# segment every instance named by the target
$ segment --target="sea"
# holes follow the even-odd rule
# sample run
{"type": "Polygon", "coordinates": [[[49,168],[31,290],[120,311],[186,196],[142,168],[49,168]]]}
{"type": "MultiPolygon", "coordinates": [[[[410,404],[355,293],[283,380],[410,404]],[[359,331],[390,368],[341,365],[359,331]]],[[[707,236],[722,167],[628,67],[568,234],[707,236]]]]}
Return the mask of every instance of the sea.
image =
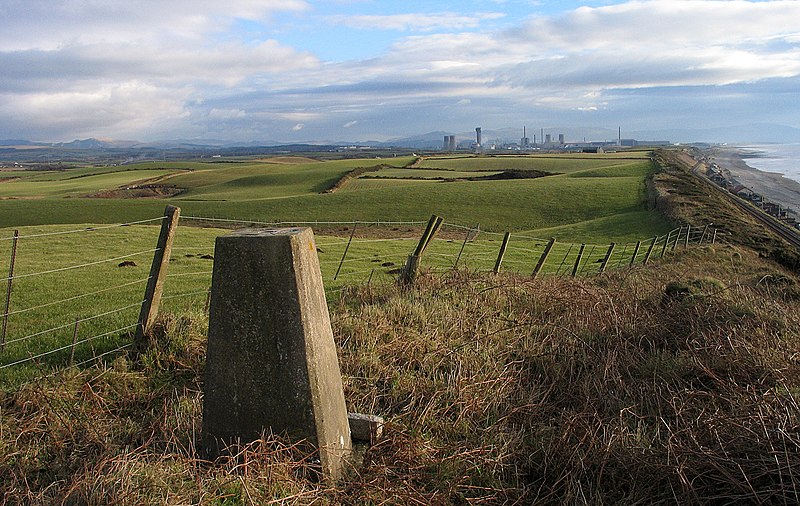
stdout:
{"type": "Polygon", "coordinates": [[[741,147],[753,152],[752,157],[745,155],[746,161],[749,166],[762,171],[781,173],[786,177],[794,180],[800,182],[800,143],[793,143],[791,144],[765,144],[741,146],[741,147]]]}

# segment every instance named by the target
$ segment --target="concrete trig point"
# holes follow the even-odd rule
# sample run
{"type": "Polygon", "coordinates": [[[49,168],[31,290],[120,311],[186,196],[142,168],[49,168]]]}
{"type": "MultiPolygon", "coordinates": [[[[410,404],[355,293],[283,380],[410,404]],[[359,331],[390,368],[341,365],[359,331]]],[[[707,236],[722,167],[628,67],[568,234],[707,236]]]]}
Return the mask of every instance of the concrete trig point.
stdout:
{"type": "Polygon", "coordinates": [[[203,422],[203,447],[210,456],[220,455],[228,445],[256,441],[265,433],[288,436],[293,439],[305,439],[318,447],[323,477],[335,480],[341,476],[345,458],[351,451],[351,440],[341,378],[313,234],[309,227],[271,230],[245,229],[217,238],[209,316],[208,351],[205,375],[203,422]]]}

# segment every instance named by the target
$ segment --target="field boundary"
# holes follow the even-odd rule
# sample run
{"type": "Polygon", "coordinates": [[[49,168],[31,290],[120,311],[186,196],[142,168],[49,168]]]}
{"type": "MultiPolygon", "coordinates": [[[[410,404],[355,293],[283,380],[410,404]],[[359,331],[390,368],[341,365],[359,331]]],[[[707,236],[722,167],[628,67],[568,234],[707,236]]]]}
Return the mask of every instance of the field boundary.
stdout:
{"type": "MultiPolygon", "coordinates": [[[[158,273],[151,270],[148,277],[108,276],[109,267],[116,266],[121,276],[126,265],[150,262],[166,265],[170,259],[160,260],[165,248],[153,238],[152,248],[125,249],[128,234],[166,222],[167,216],[132,222],[47,232],[15,234],[11,237],[0,237],[0,253],[13,243],[2,306],[2,333],[0,337],[0,376],[0,383],[16,375],[8,369],[28,368],[23,376],[36,379],[73,366],[82,366],[146,344],[144,329],[149,329],[160,304],[152,289],[145,291],[145,285],[152,285],[158,273]],[[31,265],[31,242],[39,242],[36,248],[48,250],[48,242],[69,240],[76,259],[81,257],[80,252],[97,239],[100,232],[110,233],[121,253],[80,261],[69,261],[36,270],[14,268],[21,258],[31,265]],[[67,276],[77,277],[79,285],[92,288],[58,297],[50,295],[61,285],[67,285],[67,276]]],[[[478,272],[508,272],[531,277],[554,276],[591,276],[644,264],[691,245],[717,242],[717,231],[710,227],[678,227],[663,235],[624,244],[565,243],[520,233],[483,231],[478,224],[466,226],[439,218],[436,227],[419,237],[425,221],[332,221],[264,222],[181,215],[181,225],[176,226],[178,241],[173,254],[174,262],[196,257],[197,245],[180,245],[181,229],[308,226],[315,230],[317,250],[329,300],[353,284],[389,283],[416,278],[418,273],[440,275],[457,269],[478,272]]],[[[161,280],[166,288],[162,300],[208,310],[211,266],[166,274],[161,280]]],[[[213,259],[213,255],[205,254],[201,258],[213,259]]],[[[210,242],[202,248],[212,249],[210,242]]]]}

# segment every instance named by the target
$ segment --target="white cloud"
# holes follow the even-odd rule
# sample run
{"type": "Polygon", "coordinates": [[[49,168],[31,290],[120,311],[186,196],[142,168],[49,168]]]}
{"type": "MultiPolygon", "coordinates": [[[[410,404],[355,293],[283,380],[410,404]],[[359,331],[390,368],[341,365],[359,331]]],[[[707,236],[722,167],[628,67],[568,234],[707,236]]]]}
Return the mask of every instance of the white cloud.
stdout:
{"type": "Polygon", "coordinates": [[[328,20],[333,24],[342,25],[361,30],[388,30],[412,32],[429,32],[437,30],[454,30],[471,29],[479,27],[483,21],[500,19],[506,16],[502,13],[477,13],[470,15],[463,15],[451,12],[441,13],[418,13],[382,15],[333,16],[328,20]]]}
{"type": "Polygon", "coordinates": [[[223,2],[212,0],[174,0],[158,2],[142,2],[133,0],[124,2],[89,2],[82,0],[4,0],[1,8],[0,25],[0,46],[7,50],[42,49],[56,49],[65,45],[79,45],[100,43],[137,45],[146,41],[159,41],[170,42],[189,40],[204,42],[208,34],[223,32],[237,19],[268,19],[273,13],[283,11],[302,11],[310,8],[305,0],[230,0],[223,2]]]}
{"type": "MultiPolygon", "coordinates": [[[[395,39],[384,54],[370,59],[322,62],[310,52],[283,42],[274,30],[248,40],[231,30],[241,18],[267,27],[271,16],[280,11],[311,12],[311,3],[299,0],[234,0],[221,4],[212,0],[163,2],[143,8],[141,3],[26,0],[4,0],[0,13],[0,114],[16,120],[0,126],[0,137],[12,135],[18,125],[51,133],[79,131],[95,135],[135,137],[175,129],[174,138],[186,130],[201,136],[223,121],[227,132],[245,132],[253,138],[275,131],[309,133],[368,125],[383,125],[374,135],[393,134],[404,128],[438,130],[455,121],[474,122],[474,116],[513,122],[516,117],[546,111],[581,114],[626,110],[624,90],[663,90],[657,99],[666,104],[684,90],[715,90],[721,86],[767,82],[800,76],[800,1],[634,0],[597,8],[584,7],[558,15],[532,17],[505,31],[475,30],[500,17],[500,13],[367,16],[352,16],[338,21],[361,30],[376,28],[415,34],[395,39]]],[[[727,104],[747,99],[746,89],[741,98],[716,95],[727,104]]],[[[796,98],[796,88],[781,93],[796,98]]]]}

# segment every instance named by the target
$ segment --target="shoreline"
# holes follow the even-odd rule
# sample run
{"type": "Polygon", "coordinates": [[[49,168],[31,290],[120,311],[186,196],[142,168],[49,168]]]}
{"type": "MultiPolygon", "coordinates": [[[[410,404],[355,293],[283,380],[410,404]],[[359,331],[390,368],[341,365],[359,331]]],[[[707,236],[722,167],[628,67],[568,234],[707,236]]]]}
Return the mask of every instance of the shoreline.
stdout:
{"type": "Polygon", "coordinates": [[[796,217],[800,217],[800,183],[780,173],[764,171],[750,166],[747,162],[747,158],[757,158],[758,156],[753,156],[753,150],[739,147],[718,147],[705,150],[706,155],[710,161],[715,163],[730,173],[732,177],[748,188],[761,195],[767,200],[780,205],[785,208],[790,208],[792,214],[796,217]]]}

